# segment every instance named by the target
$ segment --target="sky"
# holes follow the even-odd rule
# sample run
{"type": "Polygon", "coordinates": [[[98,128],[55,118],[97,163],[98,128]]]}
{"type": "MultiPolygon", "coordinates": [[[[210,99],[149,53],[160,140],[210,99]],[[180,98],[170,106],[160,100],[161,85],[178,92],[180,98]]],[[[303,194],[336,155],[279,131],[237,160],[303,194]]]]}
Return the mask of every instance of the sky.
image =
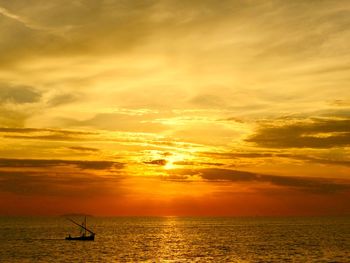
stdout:
{"type": "Polygon", "coordinates": [[[350,2],[343,0],[316,1],[200,0],[178,1],[172,0],[152,1],[100,0],[0,0],[0,215],[56,215],[74,213],[114,216],[273,216],[308,215],[350,215],[350,178],[350,2]]]}

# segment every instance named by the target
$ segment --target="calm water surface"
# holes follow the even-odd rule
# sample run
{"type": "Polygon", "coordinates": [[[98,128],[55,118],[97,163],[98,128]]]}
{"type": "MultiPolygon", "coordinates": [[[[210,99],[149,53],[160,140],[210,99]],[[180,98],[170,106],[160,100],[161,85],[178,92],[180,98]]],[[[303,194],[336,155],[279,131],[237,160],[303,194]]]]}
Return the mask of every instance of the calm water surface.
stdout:
{"type": "Polygon", "coordinates": [[[143,218],[139,217],[129,218],[104,218],[94,217],[88,219],[88,223],[97,234],[94,242],[65,241],[64,237],[69,233],[78,235],[78,229],[63,217],[0,217],[0,262],[129,262],[350,262],[350,217],[270,218],[178,218],[174,217],[160,218],[143,218]]]}

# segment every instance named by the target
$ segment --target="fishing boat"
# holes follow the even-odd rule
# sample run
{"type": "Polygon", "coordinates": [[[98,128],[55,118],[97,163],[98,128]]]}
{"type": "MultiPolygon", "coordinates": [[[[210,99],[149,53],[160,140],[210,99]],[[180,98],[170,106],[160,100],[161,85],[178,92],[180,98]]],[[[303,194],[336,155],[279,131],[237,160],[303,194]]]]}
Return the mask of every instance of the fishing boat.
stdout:
{"type": "Polygon", "coordinates": [[[69,218],[67,219],[76,225],[80,227],[81,231],[81,235],[80,236],[72,237],[69,233],[69,236],[65,238],[65,240],[69,240],[86,241],[94,241],[95,235],[95,233],[86,227],[86,215],[84,221],[82,224],[80,224],[69,218]]]}

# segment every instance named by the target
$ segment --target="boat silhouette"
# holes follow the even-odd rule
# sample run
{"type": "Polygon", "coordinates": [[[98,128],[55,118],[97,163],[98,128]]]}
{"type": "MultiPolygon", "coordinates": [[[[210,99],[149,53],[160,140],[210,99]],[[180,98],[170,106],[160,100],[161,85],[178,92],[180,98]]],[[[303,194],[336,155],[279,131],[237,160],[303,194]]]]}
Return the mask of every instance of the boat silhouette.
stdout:
{"type": "Polygon", "coordinates": [[[69,236],[65,238],[65,240],[69,240],[86,241],[94,241],[95,235],[95,233],[86,227],[86,215],[84,221],[82,224],[80,224],[69,218],[66,218],[70,221],[76,225],[78,225],[81,229],[81,234],[80,236],[72,237],[69,233],[69,236]]]}

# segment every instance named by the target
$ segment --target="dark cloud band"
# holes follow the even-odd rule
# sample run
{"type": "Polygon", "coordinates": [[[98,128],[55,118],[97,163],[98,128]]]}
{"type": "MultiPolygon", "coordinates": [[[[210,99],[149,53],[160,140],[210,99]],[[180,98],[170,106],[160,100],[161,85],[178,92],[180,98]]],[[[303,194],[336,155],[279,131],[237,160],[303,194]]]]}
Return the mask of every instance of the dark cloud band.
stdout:
{"type": "Polygon", "coordinates": [[[252,142],[262,147],[271,148],[321,148],[344,147],[350,145],[350,119],[317,119],[312,121],[299,122],[292,124],[288,124],[277,126],[272,125],[260,127],[256,133],[246,140],[248,142],[252,142]]]}

